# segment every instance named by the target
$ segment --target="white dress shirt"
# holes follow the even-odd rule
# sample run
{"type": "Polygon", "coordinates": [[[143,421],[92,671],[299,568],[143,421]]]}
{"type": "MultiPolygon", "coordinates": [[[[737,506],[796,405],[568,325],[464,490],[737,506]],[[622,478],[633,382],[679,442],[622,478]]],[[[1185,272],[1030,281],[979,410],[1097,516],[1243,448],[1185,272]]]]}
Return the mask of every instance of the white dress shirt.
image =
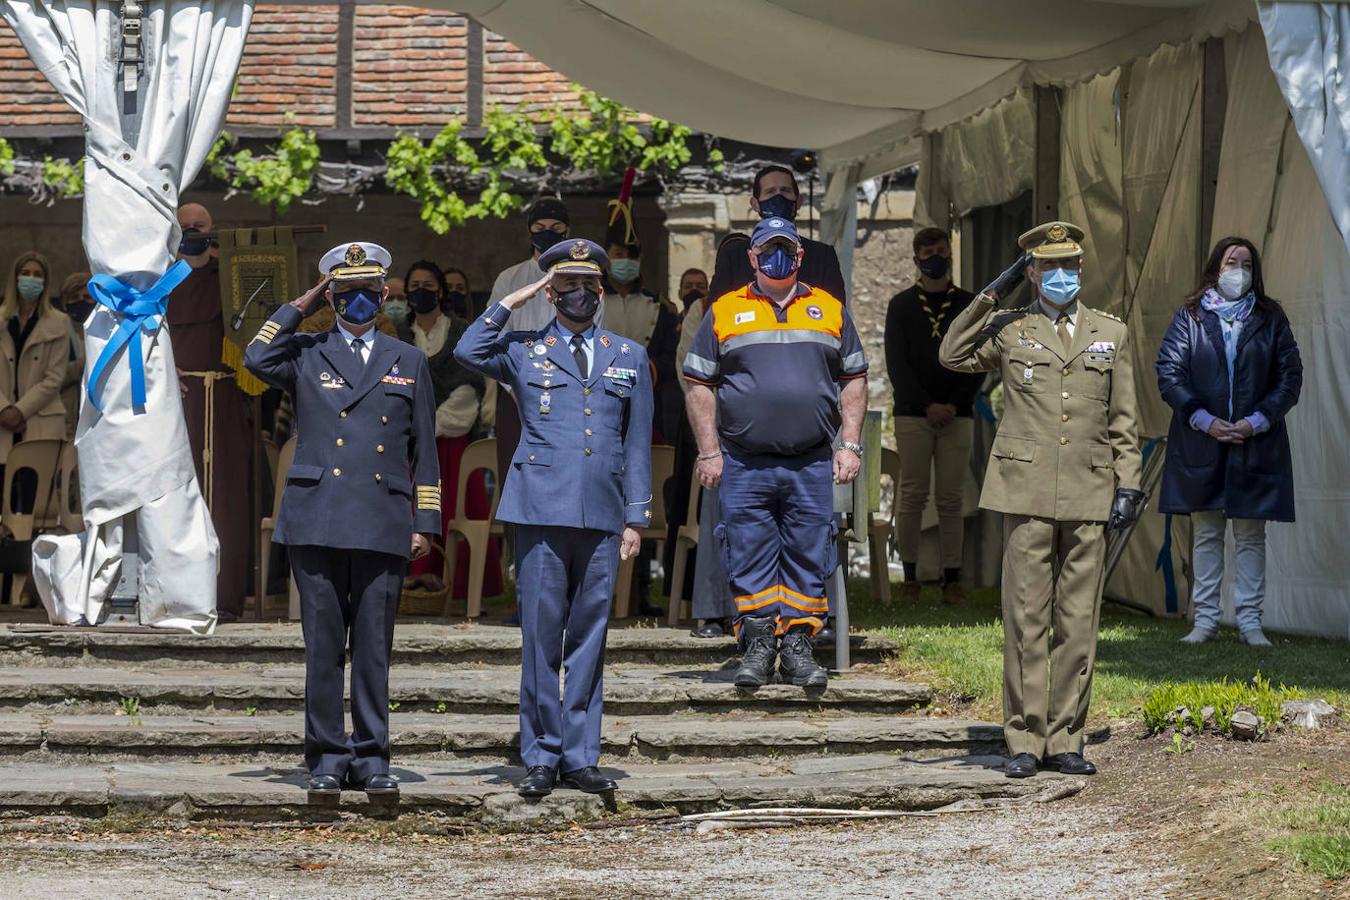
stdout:
{"type": "MultiPolygon", "coordinates": [[[[363,343],[361,350],[361,361],[363,365],[369,360],[375,337],[378,332],[378,328],[373,327],[359,337],[363,343]]],[[[344,327],[342,320],[337,318],[337,329],[350,350],[354,341],[358,339],[358,336],[354,335],[344,327]]]]}

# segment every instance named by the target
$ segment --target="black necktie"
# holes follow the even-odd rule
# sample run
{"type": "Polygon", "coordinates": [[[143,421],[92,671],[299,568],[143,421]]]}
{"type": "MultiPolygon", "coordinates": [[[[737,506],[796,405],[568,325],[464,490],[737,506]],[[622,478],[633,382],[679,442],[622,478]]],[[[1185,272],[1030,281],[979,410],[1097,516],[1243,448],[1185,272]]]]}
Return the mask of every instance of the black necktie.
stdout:
{"type": "Polygon", "coordinates": [[[589,376],[589,367],[588,360],[584,345],[584,340],[582,336],[578,334],[571,339],[571,344],[573,355],[577,365],[581,378],[585,381],[589,376]]]}
{"type": "Polygon", "coordinates": [[[352,351],[355,356],[358,367],[363,367],[365,362],[363,354],[364,342],[361,338],[357,338],[352,341],[351,346],[352,351]]]}

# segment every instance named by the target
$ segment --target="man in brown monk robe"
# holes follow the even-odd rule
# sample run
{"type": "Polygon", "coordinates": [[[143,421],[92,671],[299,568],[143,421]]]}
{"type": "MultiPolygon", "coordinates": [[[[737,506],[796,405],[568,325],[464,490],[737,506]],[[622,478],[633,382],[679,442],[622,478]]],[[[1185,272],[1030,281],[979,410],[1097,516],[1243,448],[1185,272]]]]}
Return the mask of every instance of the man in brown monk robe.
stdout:
{"type": "Polygon", "coordinates": [[[169,296],[166,316],[181,387],[184,413],[199,482],[211,512],[220,545],[220,567],[217,580],[217,606],[220,622],[238,621],[251,585],[249,475],[253,428],[250,403],[237,385],[233,371],[221,362],[225,333],[217,255],[209,240],[200,236],[214,229],[209,211],[194,202],[180,207],[177,218],[184,232],[178,253],[194,270],[169,296]],[[212,398],[210,436],[208,432],[207,394],[212,398]]]}

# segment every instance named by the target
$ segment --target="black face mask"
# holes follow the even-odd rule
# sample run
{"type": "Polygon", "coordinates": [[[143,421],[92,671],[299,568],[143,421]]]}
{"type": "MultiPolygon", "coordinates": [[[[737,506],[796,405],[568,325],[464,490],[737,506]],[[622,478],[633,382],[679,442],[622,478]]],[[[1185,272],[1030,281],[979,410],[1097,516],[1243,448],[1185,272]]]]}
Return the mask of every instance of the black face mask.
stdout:
{"type": "Polygon", "coordinates": [[[443,307],[450,312],[462,318],[467,318],[468,297],[465,293],[457,291],[449,291],[446,296],[443,307]]]}
{"type": "Polygon", "coordinates": [[[425,314],[437,309],[439,302],[439,298],[436,292],[427,288],[418,288],[406,292],[407,299],[414,312],[421,314],[425,314]]]}
{"type": "Polygon", "coordinates": [[[783,194],[776,194],[759,201],[760,218],[778,217],[791,221],[795,220],[797,205],[795,201],[783,194]]]}
{"type": "Polygon", "coordinates": [[[940,279],[947,275],[950,268],[950,259],[940,255],[934,255],[918,261],[917,265],[922,274],[931,279],[940,279]]]}
{"type": "Polygon", "coordinates": [[[546,230],[530,233],[530,239],[532,250],[542,254],[565,239],[565,235],[556,232],[551,230],[545,229],[546,230]]]}
{"type": "Polygon", "coordinates": [[[569,291],[559,293],[556,302],[556,307],[560,315],[575,323],[586,323],[593,319],[600,302],[600,295],[586,287],[579,287],[569,291]]]}
{"type": "Polygon", "coordinates": [[[704,292],[697,290],[690,290],[683,295],[681,299],[685,307],[687,308],[696,302],[702,299],[704,292]]]}
{"type": "Polygon", "coordinates": [[[73,301],[67,305],[66,312],[73,322],[83,324],[88,317],[96,304],[91,301],[73,301]]]}
{"type": "Polygon", "coordinates": [[[179,249],[180,256],[198,256],[204,254],[211,246],[210,240],[199,235],[203,234],[198,228],[188,228],[183,231],[179,249]]]}

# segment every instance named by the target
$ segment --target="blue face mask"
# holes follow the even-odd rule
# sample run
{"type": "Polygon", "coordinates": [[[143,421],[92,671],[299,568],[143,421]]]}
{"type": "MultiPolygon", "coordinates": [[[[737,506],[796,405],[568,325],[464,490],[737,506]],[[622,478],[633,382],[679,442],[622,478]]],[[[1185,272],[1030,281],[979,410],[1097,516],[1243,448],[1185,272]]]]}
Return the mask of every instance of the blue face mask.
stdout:
{"type": "Polygon", "coordinates": [[[793,199],[783,194],[776,194],[759,201],[759,209],[761,218],[779,217],[791,221],[795,220],[797,205],[793,199]]]}
{"type": "Polygon", "coordinates": [[[380,307],[381,300],[379,292],[366,289],[358,289],[333,293],[333,303],[337,316],[354,325],[363,325],[372,321],[380,307]]]}
{"type": "Polygon", "coordinates": [[[1058,305],[1065,306],[1072,302],[1080,290],[1079,271],[1062,268],[1057,268],[1043,273],[1041,281],[1041,292],[1050,302],[1058,305]]]}
{"type": "Polygon", "coordinates": [[[768,278],[775,280],[780,280],[790,277],[797,268],[797,255],[780,244],[758,254],[758,270],[768,278]]]}

